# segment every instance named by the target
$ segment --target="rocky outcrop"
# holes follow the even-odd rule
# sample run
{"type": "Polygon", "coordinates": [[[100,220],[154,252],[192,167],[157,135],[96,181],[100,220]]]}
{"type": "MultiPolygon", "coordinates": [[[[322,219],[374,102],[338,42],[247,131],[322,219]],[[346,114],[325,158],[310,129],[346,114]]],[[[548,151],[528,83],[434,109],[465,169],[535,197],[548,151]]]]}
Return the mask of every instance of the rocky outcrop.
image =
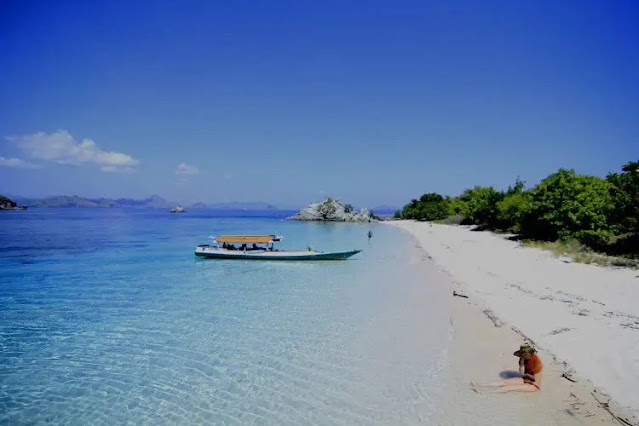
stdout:
{"type": "Polygon", "coordinates": [[[8,198],[1,195],[0,196],[0,210],[23,210],[27,208],[19,206],[18,206],[16,202],[8,198]]]}
{"type": "Polygon", "coordinates": [[[313,221],[329,221],[352,222],[369,222],[379,220],[379,218],[372,214],[369,210],[364,208],[357,213],[350,204],[345,204],[341,201],[330,197],[320,203],[312,203],[306,208],[301,210],[296,214],[288,219],[290,220],[313,221]]]}

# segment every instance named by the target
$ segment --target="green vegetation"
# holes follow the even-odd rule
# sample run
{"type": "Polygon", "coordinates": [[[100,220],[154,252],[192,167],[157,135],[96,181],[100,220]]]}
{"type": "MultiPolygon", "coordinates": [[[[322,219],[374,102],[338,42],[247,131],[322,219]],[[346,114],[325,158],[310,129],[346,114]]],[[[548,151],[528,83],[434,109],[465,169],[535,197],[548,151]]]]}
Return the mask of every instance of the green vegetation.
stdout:
{"type": "Polygon", "coordinates": [[[607,176],[607,181],[613,185],[612,195],[614,202],[615,208],[612,215],[613,222],[616,223],[620,232],[626,232],[639,233],[639,162],[630,162],[622,167],[623,174],[612,173],[607,176]]]}
{"type": "Polygon", "coordinates": [[[561,169],[548,176],[532,188],[526,189],[524,182],[518,180],[504,192],[491,187],[476,186],[455,197],[445,197],[436,193],[428,193],[414,199],[394,216],[398,218],[477,225],[481,229],[515,233],[534,244],[571,257],[576,261],[614,265],[635,266],[639,265],[639,162],[630,162],[623,166],[620,173],[611,173],[605,178],[578,174],[573,170],[561,169]]]}
{"type": "Polygon", "coordinates": [[[429,193],[421,196],[419,200],[413,200],[403,208],[400,217],[409,219],[424,220],[429,220],[431,221],[443,219],[447,217],[451,214],[450,206],[447,200],[441,195],[434,193],[429,193]]]}
{"type": "Polygon", "coordinates": [[[522,225],[524,234],[538,239],[549,241],[558,239],[565,240],[573,238],[589,246],[596,247],[606,243],[613,235],[610,218],[614,207],[611,193],[613,189],[612,184],[598,177],[578,175],[574,170],[566,170],[562,169],[546,178],[530,191],[531,202],[530,211],[526,214],[522,225]]]}
{"type": "Polygon", "coordinates": [[[493,229],[498,227],[497,218],[498,214],[497,204],[503,199],[504,194],[496,190],[492,187],[484,187],[477,186],[467,190],[459,196],[460,201],[465,202],[465,220],[471,223],[493,229]]]}

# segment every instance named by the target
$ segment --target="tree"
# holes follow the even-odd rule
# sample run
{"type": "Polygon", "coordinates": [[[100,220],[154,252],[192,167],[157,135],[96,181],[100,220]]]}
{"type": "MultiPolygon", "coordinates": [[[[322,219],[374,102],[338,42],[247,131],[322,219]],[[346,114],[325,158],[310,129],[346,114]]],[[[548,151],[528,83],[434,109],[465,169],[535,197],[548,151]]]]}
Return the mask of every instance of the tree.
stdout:
{"type": "Polygon", "coordinates": [[[520,195],[524,193],[525,191],[525,182],[517,178],[514,185],[513,186],[509,186],[508,189],[505,194],[506,196],[513,195],[520,195]]]}
{"type": "Polygon", "coordinates": [[[405,219],[416,219],[417,217],[417,210],[419,205],[419,201],[415,199],[412,199],[410,203],[404,206],[402,210],[402,217],[405,219]]]}
{"type": "Polygon", "coordinates": [[[447,196],[446,200],[449,206],[450,214],[460,216],[466,216],[468,208],[466,202],[457,197],[453,197],[447,196]]]}
{"type": "Polygon", "coordinates": [[[420,205],[418,209],[418,219],[431,221],[444,219],[449,216],[450,212],[448,203],[441,194],[433,193],[423,194],[420,200],[420,205]]]}
{"type": "Polygon", "coordinates": [[[428,193],[422,195],[419,200],[413,199],[409,204],[405,205],[401,213],[401,217],[405,219],[428,220],[438,220],[443,219],[449,216],[450,210],[448,202],[442,195],[435,193],[428,193]]]}
{"type": "Polygon", "coordinates": [[[618,227],[621,232],[639,233],[639,162],[629,162],[622,167],[623,173],[610,173],[607,177],[607,181],[612,184],[612,194],[614,205],[614,209],[611,214],[610,220],[618,227]]]}
{"type": "Polygon", "coordinates": [[[504,194],[495,190],[493,187],[484,187],[478,186],[467,190],[458,198],[466,203],[467,208],[466,213],[467,220],[474,224],[486,226],[490,228],[496,228],[498,224],[498,214],[497,203],[504,198],[504,194]]]}
{"type": "Polygon", "coordinates": [[[513,186],[509,186],[508,190],[505,192],[504,197],[501,201],[497,202],[497,222],[498,228],[516,233],[520,233],[522,228],[522,222],[530,209],[530,196],[525,190],[525,183],[518,178],[513,186]]]}
{"type": "Polygon", "coordinates": [[[522,230],[522,222],[530,210],[530,195],[523,193],[506,195],[505,198],[497,203],[497,210],[499,227],[504,230],[510,231],[516,233],[520,233],[522,230]]]}
{"type": "Polygon", "coordinates": [[[614,207],[611,191],[612,185],[599,177],[579,175],[573,170],[561,169],[547,177],[530,192],[531,201],[530,208],[523,221],[522,225],[524,233],[534,238],[546,240],[567,239],[574,238],[585,244],[596,247],[606,243],[612,235],[612,228],[608,219],[614,207]]]}

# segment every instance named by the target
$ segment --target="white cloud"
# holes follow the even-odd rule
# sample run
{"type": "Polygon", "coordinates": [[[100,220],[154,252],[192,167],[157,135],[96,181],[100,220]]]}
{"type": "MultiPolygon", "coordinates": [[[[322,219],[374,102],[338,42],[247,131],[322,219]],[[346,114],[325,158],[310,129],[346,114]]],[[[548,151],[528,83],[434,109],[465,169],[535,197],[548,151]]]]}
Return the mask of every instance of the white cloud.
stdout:
{"type": "Polygon", "coordinates": [[[181,175],[194,175],[199,174],[199,170],[198,167],[186,164],[187,163],[182,163],[177,166],[177,168],[174,174],[181,175]]]}
{"type": "Polygon", "coordinates": [[[127,154],[115,152],[107,152],[98,147],[96,143],[88,138],[78,144],[70,133],[65,130],[59,130],[50,134],[40,132],[30,135],[8,137],[7,139],[13,142],[29,157],[67,165],[79,165],[90,164],[98,166],[103,172],[114,172],[131,171],[140,162],[127,154]]]}
{"type": "Polygon", "coordinates": [[[0,156],[0,166],[7,167],[17,168],[32,169],[40,168],[41,166],[31,163],[25,161],[21,159],[15,158],[6,158],[0,156]]]}

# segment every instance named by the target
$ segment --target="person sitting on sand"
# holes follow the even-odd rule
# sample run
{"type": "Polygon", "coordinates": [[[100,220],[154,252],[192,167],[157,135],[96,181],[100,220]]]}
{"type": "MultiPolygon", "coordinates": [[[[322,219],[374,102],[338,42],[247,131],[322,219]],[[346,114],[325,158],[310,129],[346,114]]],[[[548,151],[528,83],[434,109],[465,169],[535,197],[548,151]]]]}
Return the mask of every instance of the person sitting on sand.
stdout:
{"type": "Polygon", "coordinates": [[[541,389],[541,378],[543,365],[534,348],[527,344],[523,344],[513,355],[519,357],[519,372],[522,376],[504,380],[500,382],[491,384],[477,385],[471,382],[471,387],[474,391],[489,393],[522,392],[527,392],[536,391],[541,389]]]}

